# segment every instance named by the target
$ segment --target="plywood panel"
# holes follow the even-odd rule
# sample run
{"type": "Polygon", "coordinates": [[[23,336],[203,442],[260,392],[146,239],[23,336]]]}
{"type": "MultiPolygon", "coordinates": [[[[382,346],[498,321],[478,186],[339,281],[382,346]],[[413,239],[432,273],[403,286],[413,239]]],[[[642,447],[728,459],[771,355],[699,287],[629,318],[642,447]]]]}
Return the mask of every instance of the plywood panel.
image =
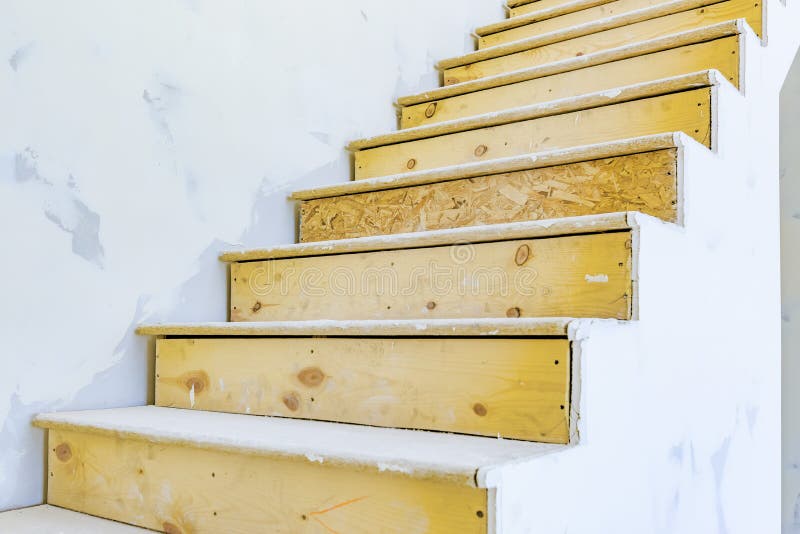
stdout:
{"type": "Polygon", "coordinates": [[[360,179],[401,173],[412,164],[415,171],[512,156],[552,149],[583,145],[652,134],[681,131],[707,146],[711,146],[711,88],[703,88],[659,96],[491,127],[483,128],[363,150],[355,153],[355,178],[360,179]]]}
{"type": "Polygon", "coordinates": [[[662,37],[672,34],[739,18],[745,18],[757,34],[761,35],[763,8],[761,2],[749,0],[730,0],[708,6],[561,41],[525,50],[446,69],[444,73],[444,84],[450,85],[480,78],[536,66],[626,45],[635,42],[662,37]]]}
{"type": "Polygon", "coordinates": [[[346,338],[242,338],[210,339],[158,339],[156,367],[156,404],[160,406],[366,424],[374,426],[436,430],[555,443],[569,442],[569,341],[565,339],[450,338],[394,338],[372,339],[346,338]]]}
{"type": "Polygon", "coordinates": [[[257,261],[231,264],[231,321],[243,321],[335,319],[364,319],[545,316],[630,318],[631,282],[631,232],[606,233],[474,244],[458,243],[451,246],[257,261]]]}
{"type": "MultiPolygon", "coordinates": [[[[618,0],[544,20],[540,20],[526,25],[486,35],[478,39],[478,48],[482,49],[552,32],[598,20],[661,4],[668,4],[672,0],[618,0]]],[[[708,0],[709,4],[714,0],[708,0]]]]}
{"type": "Polygon", "coordinates": [[[302,242],[309,242],[470,226],[624,211],[639,211],[673,222],[677,217],[677,150],[671,149],[535,169],[394,189],[303,201],[300,206],[300,236],[302,242]]]}
{"type": "Polygon", "coordinates": [[[716,68],[733,84],[738,87],[740,54],[738,35],[672,49],[554,75],[401,108],[401,128],[407,128],[429,124],[591,93],[716,68]]]}
{"type": "Polygon", "coordinates": [[[428,533],[432,532],[481,534],[487,531],[487,494],[484,490],[429,480],[414,479],[397,473],[357,471],[310,461],[261,457],[62,430],[49,430],[48,500],[51,504],[172,534],[207,533],[287,533],[428,533]]]}

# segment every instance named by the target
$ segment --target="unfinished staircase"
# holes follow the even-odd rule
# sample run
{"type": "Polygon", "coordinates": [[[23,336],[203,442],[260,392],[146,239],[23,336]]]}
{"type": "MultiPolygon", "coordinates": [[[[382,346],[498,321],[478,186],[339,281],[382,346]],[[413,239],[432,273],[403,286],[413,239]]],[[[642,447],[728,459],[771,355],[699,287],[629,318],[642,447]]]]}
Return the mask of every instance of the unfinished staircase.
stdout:
{"type": "Polygon", "coordinates": [[[292,194],[299,203],[299,244],[222,254],[230,269],[229,323],[143,325],[138,333],[155,337],[155,406],[39,415],[34,424],[48,430],[48,504],[95,517],[50,508],[0,515],[0,526],[53,520],[53,513],[82,533],[93,520],[99,533],[129,528],[99,518],[171,533],[418,533],[705,532],[768,532],[758,511],[772,506],[759,465],[748,471],[740,457],[764,453],[757,435],[775,430],[768,413],[751,422],[745,399],[772,399],[766,365],[753,355],[771,353],[770,323],[759,326],[759,336],[732,336],[770,315],[777,244],[776,172],[777,92],[797,46],[797,11],[776,0],[510,0],[507,19],[477,29],[477,51],[440,62],[443,87],[398,99],[399,131],[353,141],[354,180],[292,194]],[[719,503],[724,481],[745,482],[759,494],[743,497],[753,509],[719,503]],[[705,468],[726,442],[727,472],[705,468]],[[730,282],[744,276],[760,279],[758,295],[730,282]],[[710,336],[718,350],[705,351],[710,336]]]}

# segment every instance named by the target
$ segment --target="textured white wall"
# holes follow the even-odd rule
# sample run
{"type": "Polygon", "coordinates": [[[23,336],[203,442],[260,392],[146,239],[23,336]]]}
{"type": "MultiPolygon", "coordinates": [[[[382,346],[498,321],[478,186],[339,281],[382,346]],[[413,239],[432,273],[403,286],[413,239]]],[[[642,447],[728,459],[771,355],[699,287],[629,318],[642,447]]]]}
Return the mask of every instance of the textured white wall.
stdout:
{"type": "Polygon", "coordinates": [[[393,97],[436,85],[435,60],[472,50],[471,28],[502,18],[501,0],[307,0],[303,2],[156,0],[129,2],[103,0],[56,1],[7,0],[0,4],[0,245],[3,251],[0,311],[0,510],[37,503],[43,498],[43,435],[29,426],[30,416],[39,411],[143,404],[147,399],[150,378],[147,343],[133,335],[135,325],[144,320],[225,320],[225,269],[215,260],[218,251],[235,243],[260,246],[294,240],[294,208],[285,198],[291,189],[347,180],[350,160],[342,147],[350,139],[395,128],[393,97]]]}
{"type": "Polygon", "coordinates": [[[800,294],[800,55],[797,55],[781,92],[781,136],[780,141],[781,175],[781,224],[782,284],[783,420],[783,530],[785,534],[800,534],[800,386],[800,294]]]}

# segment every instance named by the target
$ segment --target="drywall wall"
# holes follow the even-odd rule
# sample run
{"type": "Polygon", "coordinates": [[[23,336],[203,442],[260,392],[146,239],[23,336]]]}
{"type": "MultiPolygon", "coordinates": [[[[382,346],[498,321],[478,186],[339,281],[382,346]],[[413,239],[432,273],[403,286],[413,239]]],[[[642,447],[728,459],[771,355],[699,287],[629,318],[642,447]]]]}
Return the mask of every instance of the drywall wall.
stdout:
{"type": "Polygon", "coordinates": [[[800,534],[800,280],[800,55],[797,55],[782,90],[780,100],[780,133],[781,249],[783,388],[782,418],[783,427],[783,533],[788,534],[800,534]]]}
{"type": "Polygon", "coordinates": [[[149,367],[147,342],[133,335],[134,325],[145,320],[224,320],[226,306],[224,269],[216,260],[217,252],[234,244],[267,245],[294,241],[294,206],[285,199],[292,189],[345,181],[350,173],[349,157],[342,147],[350,139],[384,132],[396,126],[392,98],[437,85],[433,62],[472,50],[471,28],[502,17],[501,0],[357,0],[286,2],[175,0],[65,2],[9,0],[0,5],[0,248],[3,252],[0,286],[0,511],[43,501],[43,432],[31,428],[28,421],[36,412],[143,404],[148,398],[149,367]]]}

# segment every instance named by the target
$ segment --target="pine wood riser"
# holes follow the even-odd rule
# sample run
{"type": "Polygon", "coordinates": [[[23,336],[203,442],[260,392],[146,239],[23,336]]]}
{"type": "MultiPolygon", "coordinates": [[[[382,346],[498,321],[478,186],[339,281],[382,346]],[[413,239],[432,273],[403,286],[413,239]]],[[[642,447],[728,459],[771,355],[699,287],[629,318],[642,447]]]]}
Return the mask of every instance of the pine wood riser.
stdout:
{"type": "Polygon", "coordinates": [[[551,150],[612,141],[633,137],[681,131],[708,147],[712,146],[711,109],[711,88],[706,87],[658,96],[505,124],[376,147],[355,152],[355,179],[361,179],[398,174],[411,170],[423,170],[551,150]]]}
{"type": "MultiPolygon", "coordinates": [[[[532,13],[532,12],[541,11],[545,9],[551,9],[568,4],[573,3],[575,0],[535,0],[531,2],[520,2],[519,4],[509,8],[508,17],[511,18],[532,13]]],[[[610,0],[597,0],[597,4],[607,3],[610,0]]]]}
{"type": "Polygon", "coordinates": [[[444,84],[449,85],[522,69],[615,48],[633,43],[662,37],[679,32],[691,30],[722,22],[743,18],[760,37],[762,33],[763,5],[760,0],[729,0],[699,8],[561,41],[489,59],[479,60],[469,64],[444,69],[443,74],[444,84]]]}
{"type": "Polygon", "coordinates": [[[632,233],[619,232],[433,247],[231,263],[231,321],[248,321],[338,319],[383,319],[513,317],[594,317],[631,319],[632,283],[632,233]]]}
{"type": "Polygon", "coordinates": [[[435,430],[554,443],[569,442],[570,343],[564,339],[452,338],[236,338],[200,339],[162,339],[157,341],[156,372],[156,404],[160,406],[260,415],[269,415],[390,427],[435,430]]]}
{"type": "Polygon", "coordinates": [[[451,120],[596,92],[716,68],[735,86],[739,85],[740,46],[738,35],[706,42],[689,45],[535,79],[401,108],[400,117],[400,128],[408,128],[451,120]]]}
{"type": "Polygon", "coordinates": [[[241,454],[64,430],[49,430],[48,502],[57,506],[173,534],[254,534],[339,532],[372,534],[378,532],[403,534],[436,532],[482,534],[487,532],[487,491],[479,489],[426,479],[417,479],[390,472],[371,472],[326,465],[323,458],[317,462],[306,459],[274,458],[241,454]]]}
{"type": "Polygon", "coordinates": [[[672,222],[677,221],[677,149],[669,149],[542,168],[394,189],[310,200],[300,203],[300,241],[310,242],[472,226],[625,211],[639,211],[672,222]]]}

